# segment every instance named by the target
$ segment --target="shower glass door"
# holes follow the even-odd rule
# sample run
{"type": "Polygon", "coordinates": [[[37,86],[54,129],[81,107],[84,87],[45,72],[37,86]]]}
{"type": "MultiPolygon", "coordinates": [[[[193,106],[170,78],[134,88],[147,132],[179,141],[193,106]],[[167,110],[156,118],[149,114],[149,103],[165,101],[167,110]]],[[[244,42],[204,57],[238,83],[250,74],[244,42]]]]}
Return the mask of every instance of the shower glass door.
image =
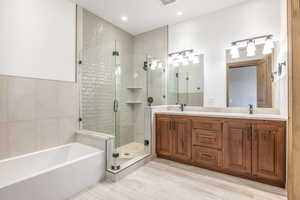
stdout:
{"type": "Polygon", "coordinates": [[[86,10],[82,10],[77,21],[83,23],[77,25],[82,29],[77,36],[81,39],[78,43],[78,57],[81,61],[78,67],[78,80],[80,87],[80,107],[81,129],[95,132],[95,134],[105,134],[111,136],[107,142],[107,169],[114,171],[128,167],[131,164],[141,159],[150,153],[151,140],[150,111],[147,106],[147,100],[146,89],[148,83],[146,79],[146,72],[143,68],[146,55],[133,55],[133,45],[132,36],[117,29],[109,23],[94,15],[86,10]]]}

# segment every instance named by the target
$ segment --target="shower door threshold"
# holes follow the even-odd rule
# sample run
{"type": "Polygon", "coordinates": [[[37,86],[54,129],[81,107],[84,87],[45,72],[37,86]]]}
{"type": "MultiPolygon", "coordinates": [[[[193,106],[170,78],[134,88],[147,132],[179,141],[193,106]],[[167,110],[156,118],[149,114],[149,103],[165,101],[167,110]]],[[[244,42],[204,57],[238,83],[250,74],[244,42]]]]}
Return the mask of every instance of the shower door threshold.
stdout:
{"type": "MultiPolygon", "coordinates": [[[[120,174],[125,173],[125,175],[126,175],[132,172],[136,169],[142,166],[148,162],[152,159],[152,154],[146,154],[134,158],[122,164],[121,165],[119,170],[117,170],[107,169],[108,174],[108,178],[113,180],[117,177],[109,177],[112,176],[120,174]]],[[[123,177],[122,174],[121,176],[123,177]]]]}

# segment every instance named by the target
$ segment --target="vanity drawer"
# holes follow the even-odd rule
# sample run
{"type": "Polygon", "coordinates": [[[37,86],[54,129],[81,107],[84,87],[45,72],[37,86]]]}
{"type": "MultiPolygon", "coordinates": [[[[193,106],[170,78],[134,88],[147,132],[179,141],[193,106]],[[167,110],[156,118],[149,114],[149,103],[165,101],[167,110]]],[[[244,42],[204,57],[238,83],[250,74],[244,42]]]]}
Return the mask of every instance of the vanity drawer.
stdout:
{"type": "Polygon", "coordinates": [[[212,131],[197,129],[193,129],[192,136],[192,143],[193,145],[197,145],[205,147],[220,149],[222,148],[222,132],[220,131],[212,131]]]}
{"type": "Polygon", "coordinates": [[[221,131],[222,127],[222,123],[219,121],[208,120],[204,120],[200,119],[201,120],[193,120],[192,125],[193,125],[193,129],[197,129],[213,131],[221,131]]]}
{"type": "Polygon", "coordinates": [[[206,148],[198,146],[193,146],[192,157],[193,162],[198,165],[203,166],[209,167],[218,168],[222,167],[222,151],[220,151],[213,149],[206,148]]]}

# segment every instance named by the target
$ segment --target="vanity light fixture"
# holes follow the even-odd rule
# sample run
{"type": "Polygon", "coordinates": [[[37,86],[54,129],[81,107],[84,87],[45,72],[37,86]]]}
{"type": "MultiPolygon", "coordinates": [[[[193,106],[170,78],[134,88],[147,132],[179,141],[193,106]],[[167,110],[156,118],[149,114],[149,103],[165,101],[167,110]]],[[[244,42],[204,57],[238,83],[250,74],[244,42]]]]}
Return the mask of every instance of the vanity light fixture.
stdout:
{"type": "Polygon", "coordinates": [[[185,66],[189,64],[189,60],[187,59],[183,59],[182,62],[183,65],[185,66]]]}
{"type": "Polygon", "coordinates": [[[115,75],[117,76],[121,75],[121,66],[117,66],[116,70],[115,71],[115,75]]]}
{"type": "Polygon", "coordinates": [[[172,53],[169,54],[168,60],[168,64],[175,66],[173,67],[177,67],[181,64],[184,65],[188,65],[190,63],[196,64],[200,63],[200,61],[199,57],[200,53],[197,53],[193,50],[184,50],[184,51],[172,53]]]}
{"type": "Polygon", "coordinates": [[[151,63],[151,70],[155,70],[157,66],[157,60],[153,60],[151,63]]]}
{"type": "Polygon", "coordinates": [[[173,58],[172,57],[168,57],[168,64],[170,64],[170,66],[173,62],[173,58]]]}
{"type": "Polygon", "coordinates": [[[198,55],[196,56],[195,56],[193,60],[193,64],[199,64],[200,62],[199,55],[198,55]]]}
{"type": "Polygon", "coordinates": [[[251,39],[251,40],[248,41],[247,46],[247,56],[250,57],[257,55],[256,54],[256,50],[255,41],[251,39]]]}
{"type": "Polygon", "coordinates": [[[179,65],[179,63],[178,62],[174,62],[172,65],[175,67],[178,67],[179,65]]]}
{"type": "Polygon", "coordinates": [[[266,54],[271,54],[273,50],[274,46],[274,42],[272,38],[272,36],[268,36],[266,39],[264,47],[263,54],[268,55],[266,54]]]}
{"type": "Polygon", "coordinates": [[[157,69],[162,69],[163,67],[163,66],[162,62],[159,62],[157,66],[159,68],[157,69]]]}
{"type": "Polygon", "coordinates": [[[144,69],[146,71],[148,71],[148,69],[154,70],[158,69],[162,69],[164,64],[163,63],[163,62],[158,59],[156,59],[151,56],[147,56],[147,58],[148,60],[144,62],[143,70],[144,69]]]}
{"type": "Polygon", "coordinates": [[[231,51],[231,55],[233,59],[236,59],[240,57],[239,49],[237,45],[237,43],[232,43],[231,51]]]}
{"type": "Polygon", "coordinates": [[[250,57],[255,56],[256,54],[256,43],[257,43],[261,44],[263,40],[264,41],[264,45],[263,54],[268,54],[272,53],[272,50],[274,47],[273,35],[262,35],[264,36],[260,36],[246,39],[242,40],[237,40],[239,41],[232,42],[231,48],[230,50],[232,58],[239,58],[240,56],[239,47],[246,47],[247,49],[247,56],[250,57]],[[244,44],[247,43],[247,45],[244,44]]]}

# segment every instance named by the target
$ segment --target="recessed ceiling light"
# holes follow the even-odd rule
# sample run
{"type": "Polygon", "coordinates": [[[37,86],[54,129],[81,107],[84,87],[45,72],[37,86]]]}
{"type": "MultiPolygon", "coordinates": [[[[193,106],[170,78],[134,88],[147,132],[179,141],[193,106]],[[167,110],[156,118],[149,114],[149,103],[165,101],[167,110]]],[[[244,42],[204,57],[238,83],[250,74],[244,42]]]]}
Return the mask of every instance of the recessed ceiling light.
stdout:
{"type": "Polygon", "coordinates": [[[123,21],[128,21],[128,17],[126,16],[122,16],[121,19],[123,21]]]}
{"type": "Polygon", "coordinates": [[[177,13],[178,16],[182,16],[183,14],[183,12],[179,11],[177,13]]]}

